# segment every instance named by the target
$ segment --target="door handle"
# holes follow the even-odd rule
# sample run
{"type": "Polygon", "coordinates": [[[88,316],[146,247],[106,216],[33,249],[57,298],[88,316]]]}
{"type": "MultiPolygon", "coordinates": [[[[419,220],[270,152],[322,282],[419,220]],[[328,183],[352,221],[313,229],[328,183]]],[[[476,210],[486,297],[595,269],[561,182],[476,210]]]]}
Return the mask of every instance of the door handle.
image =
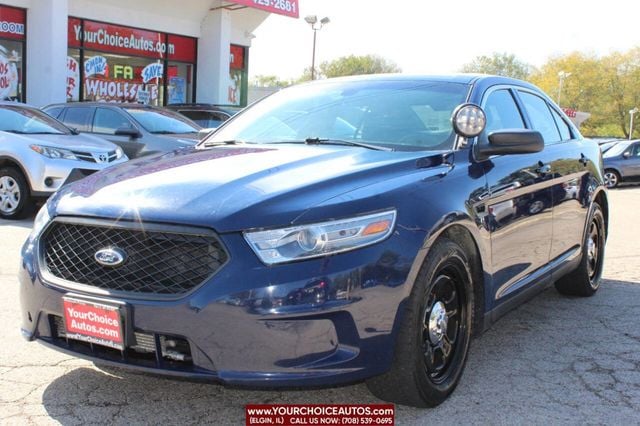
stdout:
{"type": "Polygon", "coordinates": [[[584,166],[586,167],[587,166],[589,161],[587,157],[582,153],[581,152],[581,157],[578,161],[584,166]]]}
{"type": "Polygon", "coordinates": [[[535,169],[535,172],[540,175],[544,175],[550,173],[551,171],[551,166],[548,164],[543,164],[543,163],[539,161],[538,164],[538,168],[535,169]]]}

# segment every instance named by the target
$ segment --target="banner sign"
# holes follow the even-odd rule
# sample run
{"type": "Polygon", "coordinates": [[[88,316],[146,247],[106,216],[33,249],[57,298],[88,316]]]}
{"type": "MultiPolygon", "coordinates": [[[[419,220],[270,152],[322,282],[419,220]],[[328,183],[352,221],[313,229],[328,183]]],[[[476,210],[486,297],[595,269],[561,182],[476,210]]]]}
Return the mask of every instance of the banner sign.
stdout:
{"type": "MultiPolygon", "coordinates": [[[[142,83],[133,82],[126,80],[107,80],[100,78],[85,78],[85,99],[90,100],[119,101],[117,102],[138,102],[138,91],[149,91],[148,102],[153,102],[158,99],[159,93],[158,86],[154,84],[147,84],[146,86],[142,83]]],[[[146,93],[140,96],[146,98],[146,93]]]]}
{"type": "Polygon", "coordinates": [[[243,46],[235,45],[230,45],[230,69],[237,69],[241,70],[244,69],[244,63],[245,49],[243,46]]]}
{"type": "Polygon", "coordinates": [[[25,40],[25,32],[26,14],[24,9],[2,6],[0,4],[0,38],[5,38],[19,40],[25,40]]]}
{"type": "Polygon", "coordinates": [[[234,3],[267,11],[268,12],[296,18],[300,17],[299,16],[298,0],[229,0],[234,3]]]}
{"type": "Polygon", "coordinates": [[[68,56],[67,59],[67,88],[66,92],[68,101],[75,101],[79,100],[79,88],[80,70],[78,62],[74,57],[68,56]]]}
{"type": "Polygon", "coordinates": [[[95,56],[85,60],[84,66],[84,71],[85,77],[89,77],[95,75],[108,76],[108,70],[107,59],[102,56],[95,56]]]}

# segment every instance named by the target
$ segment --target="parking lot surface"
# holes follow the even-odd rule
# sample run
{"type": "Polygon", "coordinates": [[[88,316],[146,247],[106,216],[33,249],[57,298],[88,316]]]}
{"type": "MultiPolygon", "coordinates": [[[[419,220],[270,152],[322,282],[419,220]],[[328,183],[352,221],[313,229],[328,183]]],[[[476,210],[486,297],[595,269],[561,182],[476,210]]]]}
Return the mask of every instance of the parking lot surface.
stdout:
{"type": "MultiPolygon", "coordinates": [[[[524,423],[609,424],[638,423],[640,418],[640,265],[639,186],[610,191],[610,228],[603,285],[593,298],[570,298],[559,295],[552,287],[527,304],[509,313],[484,334],[473,341],[467,366],[459,387],[447,401],[437,408],[425,410],[396,406],[397,424],[431,424],[478,423],[501,424],[524,423]]],[[[194,424],[198,423],[244,424],[244,406],[248,403],[370,403],[382,402],[373,397],[363,384],[325,389],[297,391],[252,391],[138,375],[115,369],[101,369],[88,362],[57,353],[35,343],[27,343],[20,337],[17,269],[20,247],[30,231],[31,221],[11,222],[0,220],[0,322],[3,341],[0,347],[0,424],[194,424]]]]}

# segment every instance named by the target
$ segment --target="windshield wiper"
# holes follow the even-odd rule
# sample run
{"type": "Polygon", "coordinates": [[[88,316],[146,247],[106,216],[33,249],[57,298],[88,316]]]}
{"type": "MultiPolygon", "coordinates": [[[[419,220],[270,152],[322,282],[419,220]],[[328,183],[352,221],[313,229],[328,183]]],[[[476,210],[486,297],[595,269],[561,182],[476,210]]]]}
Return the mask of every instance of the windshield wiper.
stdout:
{"type": "Polygon", "coordinates": [[[314,137],[316,138],[307,138],[303,141],[309,145],[315,145],[326,144],[352,146],[364,148],[373,150],[386,151],[393,151],[392,148],[358,142],[346,140],[314,137]]]}
{"type": "Polygon", "coordinates": [[[233,145],[244,144],[247,142],[240,140],[225,140],[223,141],[214,141],[206,142],[202,145],[205,147],[208,147],[226,145],[233,145]]]}

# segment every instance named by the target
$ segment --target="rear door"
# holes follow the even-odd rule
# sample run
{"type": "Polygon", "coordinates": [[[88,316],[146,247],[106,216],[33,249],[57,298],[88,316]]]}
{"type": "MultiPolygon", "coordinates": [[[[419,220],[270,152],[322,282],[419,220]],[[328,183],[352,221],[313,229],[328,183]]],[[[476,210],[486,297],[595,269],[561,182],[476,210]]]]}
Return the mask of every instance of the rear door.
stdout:
{"type": "Polygon", "coordinates": [[[89,106],[71,106],[66,108],[64,112],[60,115],[59,119],[69,127],[74,128],[80,132],[91,132],[91,123],[93,116],[94,108],[89,106]]]}
{"type": "Polygon", "coordinates": [[[550,170],[547,177],[551,189],[553,218],[553,231],[550,258],[550,262],[561,262],[567,258],[577,255],[581,246],[585,222],[590,200],[588,200],[589,170],[597,166],[587,161],[590,156],[584,141],[580,140],[553,105],[533,91],[525,89],[518,89],[517,93],[531,124],[532,128],[541,132],[545,142],[545,150],[550,157],[548,164],[550,170]]]}
{"type": "MultiPolygon", "coordinates": [[[[551,185],[547,177],[548,173],[547,166],[553,158],[546,150],[532,154],[494,156],[488,162],[485,169],[490,196],[486,201],[487,221],[486,227],[491,233],[491,252],[493,275],[493,292],[496,301],[501,302],[515,295],[528,284],[533,282],[538,283],[546,277],[544,269],[549,260],[552,230],[552,216],[551,185]]],[[[478,137],[486,139],[491,132],[506,129],[521,129],[527,127],[526,119],[517,103],[514,91],[509,87],[500,86],[489,89],[484,95],[482,105],[487,115],[487,125],[485,131],[478,137]]]]}
{"type": "Polygon", "coordinates": [[[620,164],[623,164],[624,169],[623,171],[625,179],[637,181],[640,180],[640,143],[636,142],[627,150],[629,154],[628,158],[622,160],[620,164]]]}

